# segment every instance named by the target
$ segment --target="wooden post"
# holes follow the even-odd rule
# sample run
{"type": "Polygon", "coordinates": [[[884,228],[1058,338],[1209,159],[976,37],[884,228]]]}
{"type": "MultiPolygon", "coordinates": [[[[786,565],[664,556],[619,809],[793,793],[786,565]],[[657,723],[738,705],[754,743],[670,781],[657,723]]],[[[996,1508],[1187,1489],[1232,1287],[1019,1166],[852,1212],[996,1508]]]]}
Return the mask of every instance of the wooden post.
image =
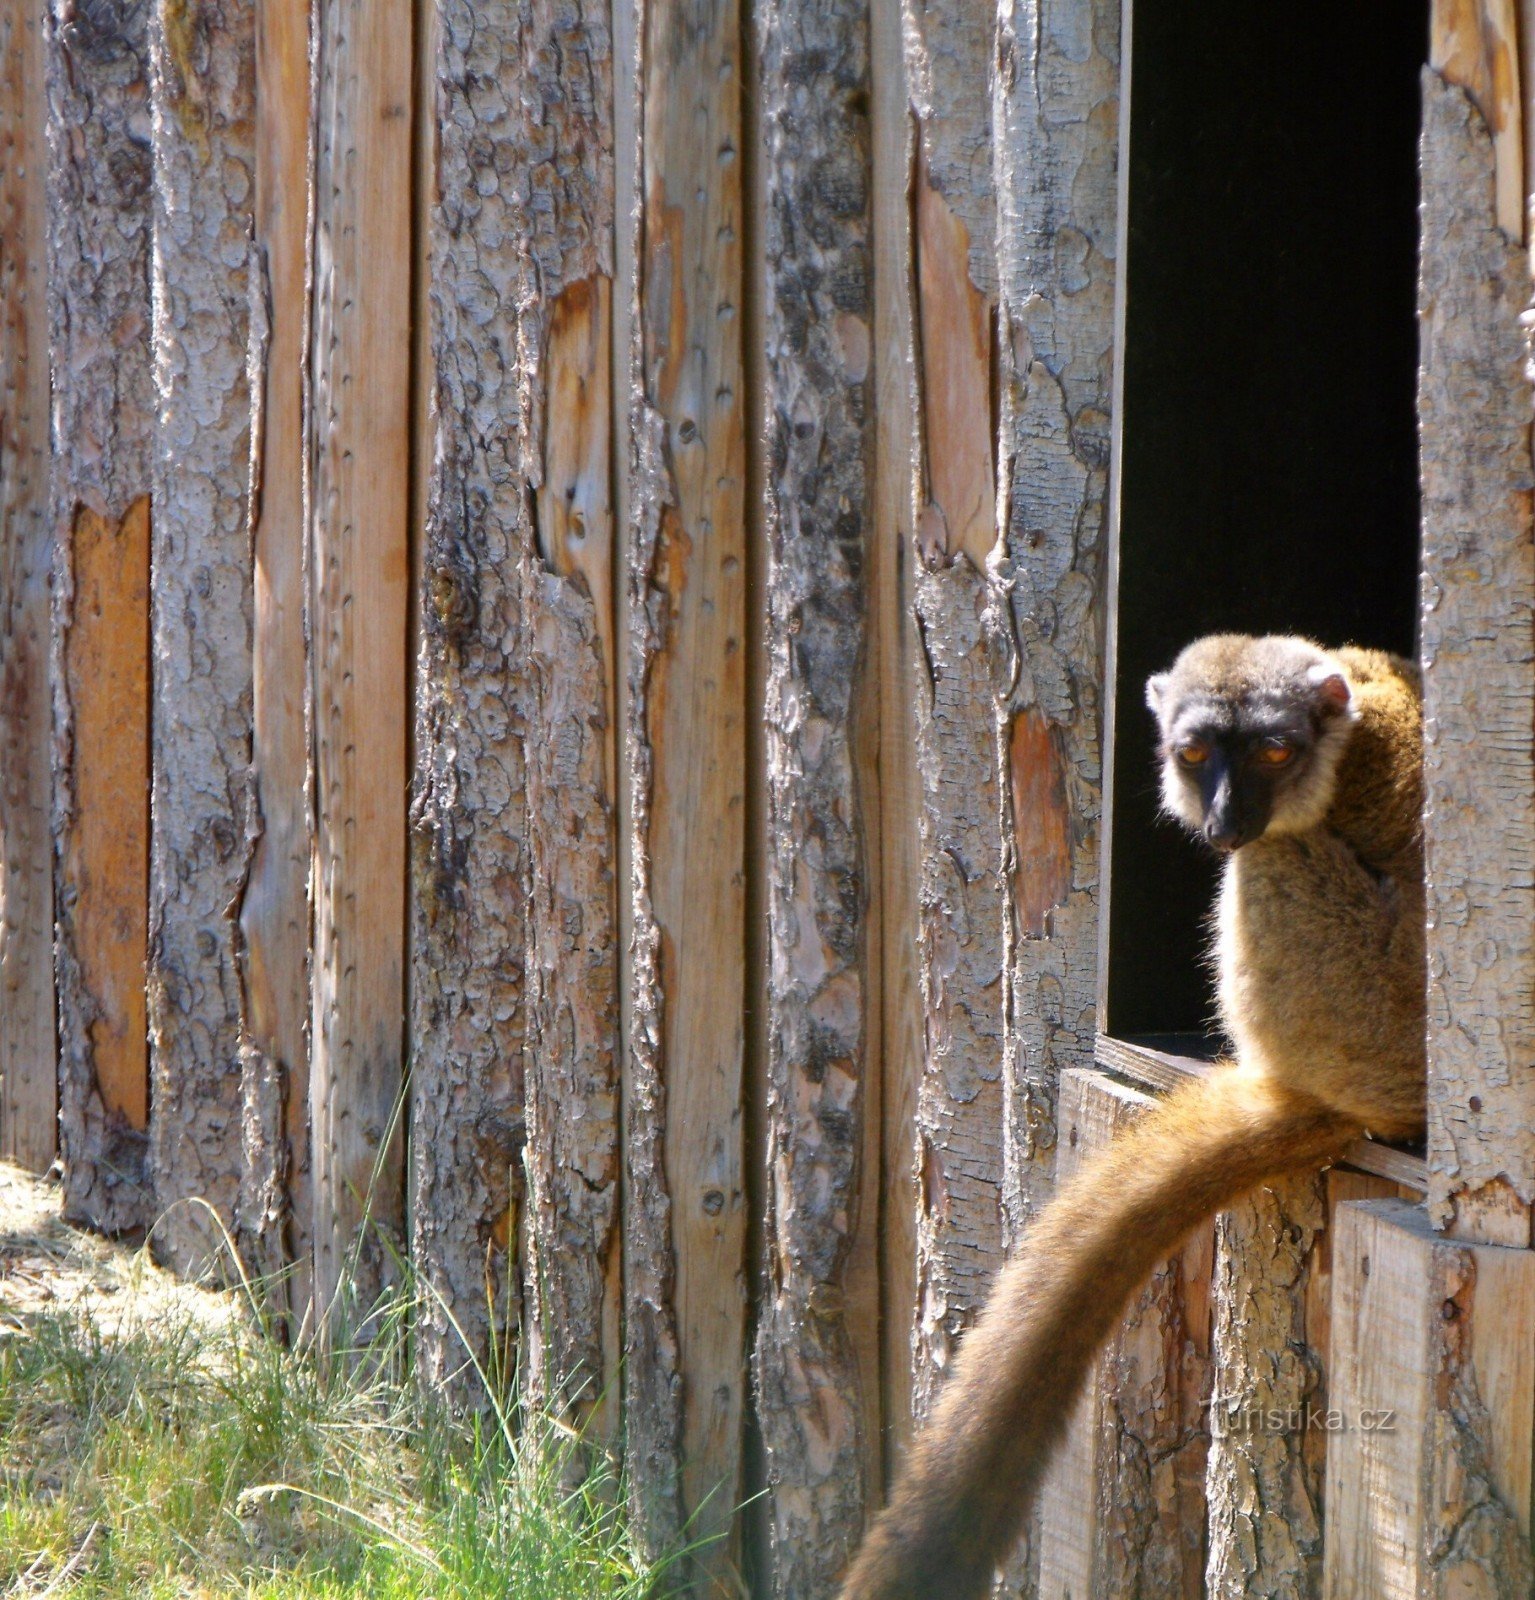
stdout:
{"type": "Polygon", "coordinates": [[[1531,539],[1530,393],[1519,321],[1530,294],[1528,261],[1521,246],[1522,207],[1503,204],[1504,168],[1521,153],[1517,59],[1496,4],[1488,4],[1480,49],[1464,39],[1479,7],[1436,7],[1434,68],[1425,74],[1420,319],[1423,329],[1419,400],[1424,531],[1422,652],[1425,683],[1425,807],[1428,889],[1430,1214],[1465,1237],[1529,1246],[1535,1187],[1535,1088],[1526,1066],[1535,1053],[1535,745],[1529,732],[1535,712],[1535,548],[1531,539]],[[1490,53],[1499,62],[1495,99],[1467,68],[1490,53]],[[1496,136],[1513,125],[1515,141],[1496,136]]]}
{"type": "Polygon", "coordinates": [[[144,8],[81,8],[65,0],[51,0],[46,42],[49,140],[48,247],[54,450],[52,470],[55,898],[60,1064],[60,1138],[66,1216],[112,1232],[146,1227],[153,1218],[145,1165],[149,1107],[144,988],[149,834],[149,500],[154,402],[150,352],[150,154],[144,134],[149,94],[144,8]]]}
{"type": "Polygon", "coordinates": [[[754,1355],[758,1416],[767,1458],[774,1595],[829,1595],[856,1542],[878,1481],[878,1331],[857,1281],[868,1263],[859,1229],[878,1213],[860,1194],[868,1028],[865,857],[855,772],[854,713],[865,665],[867,497],[872,457],[868,394],[872,354],[868,13],[860,0],[808,9],[771,0],[759,13],[763,150],[767,442],[767,1076],[765,1221],[767,1265],[754,1355]]]}
{"type": "Polygon", "coordinates": [[[242,1250],[300,1323],[310,1305],[312,1198],[308,1043],[311,825],[312,804],[305,551],[305,464],[303,401],[307,328],[306,273],[310,163],[309,5],[306,0],[263,0],[256,8],[255,202],[249,376],[252,416],[249,512],[253,583],[252,823],[257,831],[239,906],[244,1173],[240,1207],[242,1250]],[[276,1276],[291,1267],[293,1278],[280,1292],[276,1276]]]}
{"type": "Polygon", "coordinates": [[[1325,1428],[1333,1234],[1329,1223],[1341,1201],[1407,1197],[1410,1192],[1383,1178],[1335,1168],[1323,1175],[1291,1177],[1259,1191],[1216,1219],[1213,1282],[1211,1435],[1206,1473],[1208,1544],[1204,1591],[1219,1600],[1308,1600],[1321,1592],[1323,1552],[1323,1485],[1328,1434],[1325,1428]]]}
{"type": "Polygon", "coordinates": [[[992,338],[996,294],[992,171],[983,158],[990,135],[989,64],[993,45],[991,21],[973,6],[935,1],[913,9],[906,31],[906,70],[915,117],[916,170],[912,177],[917,426],[921,445],[907,468],[915,476],[916,534],[910,561],[918,641],[916,735],[920,798],[919,962],[923,1010],[923,1044],[916,1102],[916,1304],[912,1340],[913,1411],[920,1420],[930,1408],[958,1341],[979,1310],[1002,1256],[1004,881],[993,696],[998,680],[985,562],[996,540],[992,338]]]}
{"type": "MultiPolygon", "coordinates": [[[[1210,1367],[1209,1279],[1213,1226],[1205,1223],[1180,1253],[1155,1272],[1098,1361],[1040,1496],[1037,1594],[1040,1600],[1141,1594],[1198,1600],[1203,1591],[1204,1471],[1210,1367]]],[[[1152,1104],[1150,1097],[1094,1071],[1069,1069],[1061,1076],[1057,1180],[1068,1178],[1152,1104]]]]}
{"type": "MultiPolygon", "coordinates": [[[[883,1459],[887,1484],[912,1428],[913,1337],[917,1322],[916,1235],[920,1193],[913,1121],[923,1066],[923,1006],[918,949],[910,931],[918,926],[921,792],[916,760],[918,656],[913,586],[918,452],[910,183],[915,155],[900,8],[871,6],[874,296],[875,471],[871,502],[871,666],[879,691],[877,766],[878,821],[868,837],[871,878],[877,850],[880,990],[879,1045],[869,1056],[880,1064],[880,1188],[883,1459]]],[[[872,1170],[865,1168],[865,1207],[874,1201],[872,1170]]]]}
{"type": "MultiPolygon", "coordinates": [[[[743,1168],[743,1022],[745,931],[745,433],[741,39],[739,9],[722,1],[647,0],[625,10],[636,92],[632,262],[631,380],[626,471],[624,752],[629,912],[626,1036],[625,1369],[626,1439],[633,1514],[642,1540],[656,1550],[680,1534],[699,1539],[730,1527],[740,1496],[746,1326],[745,1264],[746,1180],[743,1168]]],[[[723,1575],[736,1553],[730,1538],[702,1549],[703,1567],[723,1575]]]]}
{"type": "Polygon", "coordinates": [[[310,538],[316,814],[312,1037],[315,1296],[336,1340],[352,1335],[393,1276],[383,1238],[402,1227],[401,1122],[406,785],[405,732],[410,310],[412,13],[409,0],[317,0],[311,412],[307,427],[312,490],[310,538]]]}
{"type": "Polygon", "coordinates": [[[437,432],[423,563],[415,824],[414,1032],[415,1253],[435,1301],[424,1308],[420,1337],[429,1375],[441,1382],[473,1356],[483,1364],[505,1326],[510,1209],[525,1120],[533,1392],[560,1407],[618,1401],[612,1382],[618,1345],[616,964],[613,937],[613,658],[610,336],[613,213],[610,48],[604,12],[444,3],[433,72],[440,125],[430,257],[437,432]],[[485,97],[474,86],[494,82],[506,92],[485,97]]]}
{"type": "Polygon", "coordinates": [[[1097,1024],[1099,825],[1102,803],[1102,703],[1118,205],[1120,0],[999,0],[994,110],[1000,411],[998,494],[999,547],[989,561],[997,599],[992,623],[999,651],[996,744],[1008,893],[1004,911],[1004,1234],[1016,1239],[1049,1194],[1056,1136],[1055,1092],[1061,1070],[1090,1065],[1097,1024]]]}
{"type": "Polygon", "coordinates": [[[1336,1213],[1329,1406],[1338,1424],[1328,1435],[1325,1600],[1379,1600],[1400,1595],[1502,1597],[1528,1594],[1535,1579],[1529,1549],[1532,1475],[1531,1419],[1535,1414],[1535,1251],[1456,1241],[1435,1233],[1420,1209],[1397,1199],[1344,1204],[1336,1213]]]}
{"type": "Polygon", "coordinates": [[[153,781],[147,986],[153,1108],[150,1155],[157,1218],[153,1237],[157,1256],[182,1275],[205,1271],[221,1255],[221,1231],[197,1200],[212,1205],[225,1229],[233,1229],[241,1175],[240,1000],[234,915],[250,862],[251,575],[248,512],[250,401],[247,379],[250,239],[254,193],[255,7],[251,0],[226,0],[199,13],[180,0],[159,0],[150,13],[155,201],[152,276],[157,400],[151,565],[153,781]]]}
{"type": "Polygon", "coordinates": [[[46,176],[43,0],[6,0],[0,7],[0,1156],[38,1173],[53,1163],[57,1136],[57,1050],[54,1015],[52,842],[50,820],[49,570],[52,535],[49,511],[49,399],[46,176]]]}

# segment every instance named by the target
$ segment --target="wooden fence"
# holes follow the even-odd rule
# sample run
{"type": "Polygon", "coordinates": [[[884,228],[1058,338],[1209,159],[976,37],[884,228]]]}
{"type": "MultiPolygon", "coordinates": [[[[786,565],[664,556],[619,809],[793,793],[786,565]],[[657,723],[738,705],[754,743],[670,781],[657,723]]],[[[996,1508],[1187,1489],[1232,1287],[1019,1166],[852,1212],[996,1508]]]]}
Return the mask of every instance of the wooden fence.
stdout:
{"type": "MultiPolygon", "coordinates": [[[[0,1153],[40,1171],[59,1158],[67,1213],[111,1233],[144,1230],[180,1272],[217,1263],[212,1204],[294,1325],[353,1334],[408,1253],[425,1288],[414,1344],[422,1374],[458,1401],[473,1397],[466,1350],[515,1349],[531,1394],[622,1443],[643,1543],[722,1535],[693,1560],[696,1592],[827,1597],[1006,1251],[1067,1170],[1197,1060],[1106,1027],[1108,759],[1137,710],[1115,702],[1131,18],[1107,0],[223,0],[0,0],[0,1153]]],[[[1362,1145],[1352,1167],[1264,1192],[1205,1231],[1151,1283],[1101,1364],[1008,1584],[1030,1597],[1528,1594],[1535,1381],[1535,793],[1530,401],[1520,334],[1535,10],[1524,0],[1434,0],[1423,93],[1422,636],[1429,705],[1431,1120],[1426,1156],[1362,1145]],[[1328,1429],[1316,1407],[1393,1409],[1395,1430],[1328,1429]],[[1210,1417],[1295,1408],[1288,1427],[1210,1427],[1210,1417]]]]}

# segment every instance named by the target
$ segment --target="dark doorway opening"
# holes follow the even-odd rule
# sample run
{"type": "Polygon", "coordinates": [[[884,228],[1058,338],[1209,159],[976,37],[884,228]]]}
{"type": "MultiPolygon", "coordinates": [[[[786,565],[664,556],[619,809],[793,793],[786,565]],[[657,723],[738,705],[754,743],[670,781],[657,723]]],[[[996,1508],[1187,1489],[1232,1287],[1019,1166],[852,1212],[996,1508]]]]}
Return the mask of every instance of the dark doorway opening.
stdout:
{"type": "Polygon", "coordinates": [[[1120,502],[1106,1030],[1117,1037],[1196,1035],[1211,1031],[1211,984],[1202,960],[1215,863],[1157,814],[1152,720],[1143,703],[1143,683],[1191,639],[1209,631],[1288,632],[1413,652],[1417,606],[1419,500],[1415,415],[1419,77],[1428,46],[1427,4],[1336,0],[1325,6],[1232,5],[1211,0],[1135,0],[1131,53],[1120,469],[1120,502]]]}

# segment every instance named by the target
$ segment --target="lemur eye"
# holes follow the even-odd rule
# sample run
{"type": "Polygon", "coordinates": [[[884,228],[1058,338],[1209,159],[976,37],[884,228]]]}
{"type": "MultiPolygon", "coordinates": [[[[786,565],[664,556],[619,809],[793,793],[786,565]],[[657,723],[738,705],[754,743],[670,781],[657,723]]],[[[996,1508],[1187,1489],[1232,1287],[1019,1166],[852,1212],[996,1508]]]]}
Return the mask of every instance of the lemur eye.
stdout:
{"type": "Polygon", "coordinates": [[[1176,753],[1178,761],[1186,767],[1199,767],[1209,758],[1209,748],[1203,741],[1189,740],[1178,746],[1176,753]]]}
{"type": "Polygon", "coordinates": [[[1269,739],[1259,746],[1257,753],[1259,760],[1268,766],[1277,768],[1286,765],[1293,759],[1295,752],[1294,747],[1282,739],[1269,739]]]}

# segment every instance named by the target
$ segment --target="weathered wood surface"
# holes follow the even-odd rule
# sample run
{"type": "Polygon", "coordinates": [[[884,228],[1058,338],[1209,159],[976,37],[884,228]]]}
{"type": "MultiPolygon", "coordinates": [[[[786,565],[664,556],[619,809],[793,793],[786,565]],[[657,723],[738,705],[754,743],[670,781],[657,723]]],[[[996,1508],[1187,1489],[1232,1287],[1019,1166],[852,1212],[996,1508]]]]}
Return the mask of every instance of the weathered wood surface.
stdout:
{"type": "Polygon", "coordinates": [[[52,435],[54,782],[56,966],[59,1012],[61,1148],[65,1215],[111,1231],[147,1227],[152,1211],[144,1164],[148,1118],[145,979],[149,812],[148,596],[153,395],[149,269],[151,190],[148,70],[144,7],[126,3],[87,8],[52,0],[47,25],[49,345],[53,370],[52,435]]]}
{"type": "Polygon", "coordinates": [[[466,1361],[454,1320],[482,1363],[510,1313],[506,1250],[524,1147],[528,1177],[529,1371],[537,1391],[560,1407],[609,1397],[618,1337],[616,964],[613,944],[612,705],[609,308],[612,240],[611,50],[605,12],[446,5],[440,9],[434,114],[440,118],[430,259],[437,427],[423,564],[415,809],[414,1081],[416,1261],[435,1291],[421,1327],[429,1375],[440,1381],[466,1361]]]}
{"type": "Polygon", "coordinates": [[[1446,80],[1465,89],[1480,111],[1492,144],[1495,218],[1500,229],[1516,244],[1525,237],[1528,176],[1525,165],[1525,116],[1521,102],[1521,31],[1516,13],[1522,0],[1435,0],[1430,7],[1429,65],[1446,80]]]}
{"type": "Polygon", "coordinates": [[[992,400],[992,323],[995,307],[989,76],[992,24],[977,8],[945,3],[913,6],[906,22],[906,63],[917,145],[912,201],[918,450],[907,468],[916,475],[917,537],[911,556],[917,640],[916,742],[920,792],[919,954],[923,1008],[922,1067],[916,1102],[917,1305],[913,1333],[913,1410],[920,1419],[929,1410],[959,1338],[977,1314],[1001,1258],[1003,1074],[1003,849],[995,738],[996,653],[987,618],[992,606],[984,565],[996,538],[992,400]]]}
{"type": "Polygon", "coordinates": [[[279,1307],[301,1321],[311,1299],[312,1194],[308,1055],[311,814],[310,735],[306,588],[304,404],[310,132],[309,7],[305,0],[266,0],[257,7],[254,237],[250,287],[251,329],[248,374],[252,419],[249,499],[253,645],[249,871],[239,900],[242,1104],[244,1163],[239,1216],[243,1258],[268,1278],[279,1307]]]}
{"type": "Polygon", "coordinates": [[[0,7],[0,1156],[38,1173],[52,1165],[57,1141],[57,1048],[54,1031],[52,833],[49,825],[52,739],[49,667],[50,643],[49,375],[47,282],[46,117],[42,5],[33,0],[6,0],[0,7]]]}
{"type": "Polygon", "coordinates": [[[1328,1182],[1318,1174],[1287,1179],[1257,1192],[1217,1218],[1211,1296],[1213,1311],[1211,1433],[1206,1479],[1209,1548],[1205,1576],[1207,1593],[1222,1600],[1308,1600],[1319,1594],[1322,1556],[1322,1487],[1325,1435],[1307,1426],[1308,1408],[1325,1406],[1325,1337],[1317,1337],[1312,1275],[1327,1225],[1328,1182]]]}
{"type": "Polygon", "coordinates": [[[1329,1600],[1381,1600],[1397,1596],[1490,1600],[1530,1593],[1531,1416],[1535,1406],[1535,1354],[1527,1333],[1535,1323],[1535,1252],[1450,1240],[1434,1232],[1421,1210],[1398,1199],[1344,1204],[1334,1216],[1329,1403],[1340,1425],[1328,1434],[1326,1485],[1327,1531],[1323,1594],[1329,1600]]]}
{"type": "Polygon", "coordinates": [[[1110,420],[1118,209],[1115,177],[1119,135],[1120,0],[1003,0],[998,20],[995,148],[1002,410],[999,509],[1003,545],[991,568],[1002,599],[1001,632],[1009,649],[998,726],[1009,871],[1004,1209],[1010,1234],[1016,1236],[1047,1191],[1057,1077],[1063,1067],[1089,1064],[1097,1025],[1098,825],[1102,802],[1102,691],[1110,420]]]}
{"type": "MultiPolygon", "coordinates": [[[[740,1498],[746,1338],[743,1018],[745,937],[745,445],[741,35],[735,7],[652,0],[630,13],[637,85],[631,360],[625,531],[625,778],[629,799],[626,1196],[624,1234],[626,1314],[626,1433],[632,1507],[642,1537],[652,1549],[676,1537],[690,1516],[689,1537],[725,1529],[740,1498]]],[[[735,1555],[730,1539],[701,1551],[700,1562],[722,1575],[735,1555]]]]}
{"type": "Polygon", "coordinates": [[[852,742],[854,698],[865,666],[867,498],[872,452],[869,382],[871,358],[869,59],[867,13],[857,0],[813,10],[771,3],[759,15],[763,133],[768,551],[766,647],[767,1144],[764,1222],[767,1262],[755,1351],[758,1415],[767,1463],[773,1594],[797,1597],[830,1594],[877,1494],[869,1469],[871,1429],[877,1441],[878,1328],[855,1323],[851,1310],[866,1053],[867,947],[865,865],[852,742]]]}
{"type": "Polygon", "coordinates": [[[1426,71],[1420,311],[1423,332],[1419,392],[1424,531],[1421,652],[1425,671],[1425,804],[1429,914],[1429,1205],[1435,1222],[1483,1226],[1470,1213],[1486,1210],[1490,1238],[1529,1245],[1529,1208],[1535,1200],[1535,1085],[1527,1068],[1535,1048],[1535,577],[1531,524],[1530,396],[1517,320],[1529,299],[1528,258],[1499,228],[1495,206],[1493,148],[1482,118],[1465,91],[1426,71]]]}
{"type": "MultiPolygon", "coordinates": [[[[1205,1472],[1211,1366],[1209,1285],[1213,1229],[1206,1222],[1177,1255],[1157,1268],[1096,1363],[1039,1499],[1038,1600],[1140,1595],[1197,1600],[1203,1594],[1205,1472]]],[[[1068,1179],[1153,1103],[1150,1097],[1093,1071],[1067,1070],[1060,1082],[1057,1181],[1068,1179]]]]}
{"type": "MultiPolygon", "coordinates": [[[[912,1342],[916,1321],[916,1221],[920,1195],[913,1119],[923,1060],[923,1012],[918,951],[909,931],[918,924],[921,791],[916,762],[917,643],[913,609],[917,491],[917,398],[912,291],[910,184],[915,162],[900,8],[892,5],[871,7],[874,297],[875,468],[871,497],[871,673],[878,687],[877,816],[867,842],[871,883],[878,858],[879,978],[879,1068],[881,1140],[878,1211],[881,1251],[883,1461],[887,1483],[912,1432],[912,1342]]],[[[864,1169],[865,1206],[872,1206],[875,1192],[872,1171],[864,1169]]]]}
{"type": "Polygon", "coordinates": [[[411,9],[406,0],[319,0],[314,13],[316,106],[311,335],[312,406],[309,419],[311,615],[316,813],[311,1058],[316,1299],[336,1337],[352,1334],[392,1278],[390,1240],[403,1226],[400,1109],[404,1022],[406,635],[408,559],[411,9]]]}
{"type": "Polygon", "coordinates": [[[255,7],[251,0],[226,0],[190,7],[182,0],[158,0],[149,13],[154,162],[153,333],[157,401],[152,520],[152,794],[147,991],[152,1104],[150,1156],[156,1207],[155,1252],[168,1266],[190,1276],[206,1269],[222,1252],[220,1227],[196,1201],[208,1202],[225,1229],[233,1229],[241,1180],[240,994],[234,913],[250,861],[251,575],[248,515],[250,403],[247,375],[254,185],[255,7]]]}

